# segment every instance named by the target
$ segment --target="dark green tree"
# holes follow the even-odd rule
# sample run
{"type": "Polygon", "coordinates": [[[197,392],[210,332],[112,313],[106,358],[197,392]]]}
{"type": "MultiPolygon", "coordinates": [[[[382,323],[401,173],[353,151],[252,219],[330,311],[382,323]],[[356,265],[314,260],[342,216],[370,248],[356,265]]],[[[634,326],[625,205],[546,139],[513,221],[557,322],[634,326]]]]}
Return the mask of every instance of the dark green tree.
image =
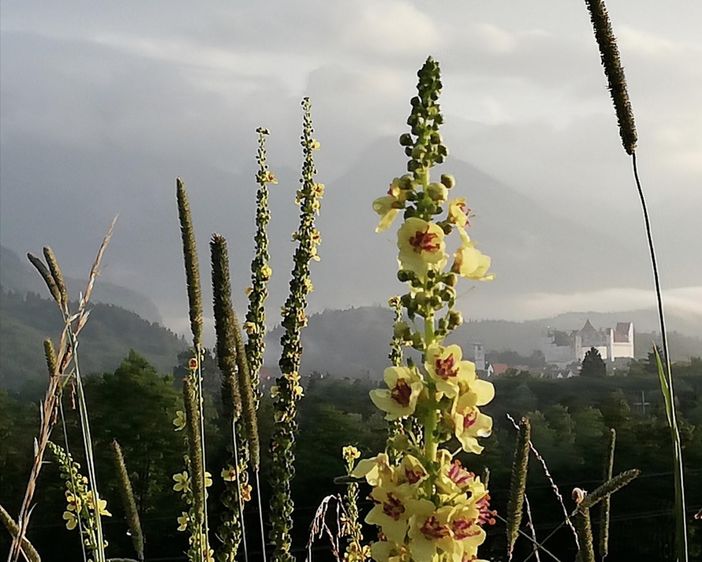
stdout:
{"type": "Polygon", "coordinates": [[[592,347],[586,353],[581,365],[580,375],[586,377],[606,377],[606,365],[599,352],[596,348],[592,347]]]}

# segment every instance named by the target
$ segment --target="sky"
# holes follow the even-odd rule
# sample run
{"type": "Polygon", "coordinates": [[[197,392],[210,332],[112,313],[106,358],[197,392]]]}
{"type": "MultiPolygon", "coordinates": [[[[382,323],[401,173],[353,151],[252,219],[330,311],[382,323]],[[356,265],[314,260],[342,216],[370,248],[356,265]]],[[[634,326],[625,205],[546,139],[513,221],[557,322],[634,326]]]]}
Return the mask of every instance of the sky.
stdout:
{"type": "MultiPolygon", "coordinates": [[[[452,156],[446,167],[465,171],[457,187],[475,204],[475,237],[493,260],[497,280],[466,291],[459,304],[475,318],[535,319],[570,310],[617,311],[653,305],[645,242],[629,161],[621,145],[584,2],[534,0],[530,2],[360,0],[356,1],[166,2],[44,2],[3,0],[0,4],[0,243],[20,253],[51,244],[70,276],[85,274],[111,217],[120,214],[102,277],[151,297],[170,327],[185,331],[185,295],[174,194],[174,178],[181,175],[189,186],[202,260],[206,264],[208,235],[221,231],[229,240],[237,302],[242,306],[252,248],[256,126],[270,128],[269,163],[282,180],[271,192],[272,314],[285,297],[296,217],[293,201],[300,163],[301,97],[311,96],[316,133],[322,145],[316,166],[327,191],[320,220],[322,261],[314,267],[311,310],[383,303],[397,291],[392,235],[376,235],[370,204],[403,169],[403,155],[395,140],[403,132],[418,69],[429,54],[442,63],[444,136],[452,156]]],[[[651,211],[669,309],[702,317],[702,262],[699,258],[699,217],[702,206],[702,38],[702,4],[682,0],[612,0],[608,3],[627,76],[640,139],[637,153],[651,211]]]]}

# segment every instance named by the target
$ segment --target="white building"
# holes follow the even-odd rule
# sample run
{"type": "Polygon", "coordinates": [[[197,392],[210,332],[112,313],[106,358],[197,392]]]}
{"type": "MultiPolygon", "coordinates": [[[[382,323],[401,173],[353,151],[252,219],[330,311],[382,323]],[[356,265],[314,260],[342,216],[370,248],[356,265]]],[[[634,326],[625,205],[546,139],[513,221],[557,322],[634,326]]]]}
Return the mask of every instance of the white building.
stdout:
{"type": "Polygon", "coordinates": [[[618,322],[615,328],[596,329],[588,319],[580,330],[569,332],[550,330],[542,341],[542,349],[547,363],[551,363],[563,367],[574,362],[581,362],[588,351],[592,348],[597,349],[604,360],[611,362],[621,358],[634,358],[634,325],[630,322],[618,322]]]}

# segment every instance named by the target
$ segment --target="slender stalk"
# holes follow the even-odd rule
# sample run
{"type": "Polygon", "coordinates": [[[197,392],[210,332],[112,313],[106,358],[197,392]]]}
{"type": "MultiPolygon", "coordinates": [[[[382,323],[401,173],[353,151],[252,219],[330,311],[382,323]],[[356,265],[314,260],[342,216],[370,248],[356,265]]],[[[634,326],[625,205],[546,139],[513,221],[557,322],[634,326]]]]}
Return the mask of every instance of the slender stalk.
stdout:
{"type": "Polygon", "coordinates": [[[262,498],[260,481],[259,476],[259,470],[255,470],[254,473],[256,488],[260,530],[262,551],[262,558],[263,562],[267,562],[266,542],[265,537],[265,532],[263,518],[262,498]]]}
{"type": "Polygon", "coordinates": [[[688,562],[688,548],[684,475],[684,466],[680,434],[678,427],[671,362],[665,320],[664,307],[659,273],[650,220],[646,201],[639,176],[636,153],[632,152],[632,167],[635,181],[641,205],[650,257],[654,282],[665,365],[665,374],[667,389],[670,399],[668,418],[675,458],[674,476],[675,496],[676,542],[676,549],[679,562],[688,562]]]}
{"type": "MultiPolygon", "coordinates": [[[[609,531],[610,515],[611,499],[608,495],[602,502],[600,509],[599,544],[599,553],[602,561],[608,556],[609,540],[609,531]]],[[[613,474],[614,457],[616,444],[616,433],[615,429],[610,429],[608,441],[607,453],[603,471],[603,482],[606,482],[612,478],[613,474]]]]}
{"type": "MultiPolygon", "coordinates": [[[[13,538],[18,536],[19,528],[17,524],[6,510],[0,504],[0,521],[4,525],[8,532],[13,538]]],[[[23,555],[28,562],[41,562],[40,555],[29,541],[27,538],[22,538],[21,551],[23,555]]]]}
{"type": "Polygon", "coordinates": [[[118,442],[113,439],[112,444],[113,453],[120,486],[119,487],[130,532],[133,545],[137,554],[137,558],[140,562],[144,560],[144,539],[138,511],[131,483],[122,451],[118,442]]]}

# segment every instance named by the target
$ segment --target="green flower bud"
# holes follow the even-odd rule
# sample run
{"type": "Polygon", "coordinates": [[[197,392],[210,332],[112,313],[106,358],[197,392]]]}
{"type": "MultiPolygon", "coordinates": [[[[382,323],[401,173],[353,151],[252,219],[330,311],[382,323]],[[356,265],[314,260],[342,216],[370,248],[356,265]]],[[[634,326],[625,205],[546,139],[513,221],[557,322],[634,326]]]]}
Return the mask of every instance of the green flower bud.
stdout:
{"type": "Polygon", "coordinates": [[[413,144],[413,140],[410,134],[406,133],[405,133],[400,136],[399,141],[400,145],[403,146],[409,147],[413,144]]]}
{"type": "Polygon", "coordinates": [[[456,183],[456,181],[453,175],[447,174],[442,174],[441,177],[441,183],[448,189],[450,189],[454,187],[456,183]]]}
{"type": "Polygon", "coordinates": [[[435,183],[430,183],[427,189],[427,193],[432,200],[436,202],[444,202],[448,197],[448,190],[443,184],[434,182],[435,183]]]}

